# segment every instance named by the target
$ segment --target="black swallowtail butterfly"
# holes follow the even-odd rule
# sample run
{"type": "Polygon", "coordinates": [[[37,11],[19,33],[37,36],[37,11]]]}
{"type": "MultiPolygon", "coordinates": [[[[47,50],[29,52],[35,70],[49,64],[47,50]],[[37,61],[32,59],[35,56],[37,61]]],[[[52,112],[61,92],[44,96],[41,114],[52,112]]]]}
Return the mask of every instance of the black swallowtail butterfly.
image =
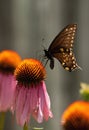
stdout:
{"type": "Polygon", "coordinates": [[[50,68],[53,69],[54,67],[54,58],[58,59],[64,68],[65,70],[72,71],[78,68],[81,68],[77,65],[75,57],[73,53],[73,47],[75,34],[77,26],[76,24],[70,24],[66,26],[55,38],[49,47],[48,50],[45,50],[44,48],[45,56],[47,59],[47,61],[45,65],[47,64],[48,60],[50,60],[50,68]]]}

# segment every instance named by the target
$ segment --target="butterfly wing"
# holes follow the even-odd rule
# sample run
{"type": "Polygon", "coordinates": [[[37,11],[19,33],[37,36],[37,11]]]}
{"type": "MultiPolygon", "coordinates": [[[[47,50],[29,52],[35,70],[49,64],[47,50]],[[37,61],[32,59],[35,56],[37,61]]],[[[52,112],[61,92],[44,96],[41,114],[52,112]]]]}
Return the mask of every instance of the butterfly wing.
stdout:
{"type": "Polygon", "coordinates": [[[79,68],[79,67],[76,62],[76,60],[72,51],[69,52],[57,53],[54,54],[54,57],[58,59],[64,68],[65,70],[72,71],[78,68],[79,68]]]}
{"type": "Polygon", "coordinates": [[[63,49],[68,49],[66,50],[70,49],[69,50],[73,48],[74,39],[77,26],[76,24],[69,24],[71,25],[67,25],[55,38],[49,47],[48,50],[51,54],[56,53],[62,50],[63,49]]]}
{"type": "Polygon", "coordinates": [[[52,55],[50,56],[54,57],[59,60],[62,65],[64,68],[65,69],[69,71],[75,70],[75,69],[80,67],[77,65],[75,57],[72,51],[73,49],[74,40],[75,34],[77,27],[77,25],[75,24],[72,24],[68,25],[58,34],[49,47],[48,52],[52,55]]]}

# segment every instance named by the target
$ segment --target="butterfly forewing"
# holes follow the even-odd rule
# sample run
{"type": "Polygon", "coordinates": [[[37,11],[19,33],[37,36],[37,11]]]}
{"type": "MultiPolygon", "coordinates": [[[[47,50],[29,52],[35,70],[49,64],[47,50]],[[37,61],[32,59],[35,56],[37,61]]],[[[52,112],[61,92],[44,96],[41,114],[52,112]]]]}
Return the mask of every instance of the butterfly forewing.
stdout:
{"type": "Polygon", "coordinates": [[[56,53],[60,51],[61,49],[62,48],[67,49],[65,48],[70,49],[74,48],[73,47],[74,39],[77,26],[76,24],[69,24],[71,25],[67,25],[55,38],[49,47],[48,51],[52,52],[50,53],[55,53],[56,51],[56,53]]]}

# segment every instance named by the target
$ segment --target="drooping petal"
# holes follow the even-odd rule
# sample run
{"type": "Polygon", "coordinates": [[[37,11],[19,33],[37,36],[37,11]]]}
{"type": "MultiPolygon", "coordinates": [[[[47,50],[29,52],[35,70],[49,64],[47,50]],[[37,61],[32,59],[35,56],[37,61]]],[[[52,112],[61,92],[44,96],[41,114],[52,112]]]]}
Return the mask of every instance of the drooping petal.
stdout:
{"type": "Polygon", "coordinates": [[[20,88],[17,84],[17,81],[16,83],[16,89],[15,90],[13,99],[10,110],[11,110],[12,114],[14,114],[16,107],[16,103],[17,101],[20,88]]]}
{"type": "Polygon", "coordinates": [[[38,85],[38,86],[35,87],[39,89],[38,94],[38,99],[39,97],[38,103],[38,107],[37,111],[34,111],[33,114],[34,118],[38,121],[37,122],[41,123],[43,121],[43,117],[45,120],[48,120],[48,118],[53,116],[51,111],[50,108],[50,99],[47,92],[46,87],[44,82],[40,82],[38,85]]]}
{"type": "Polygon", "coordinates": [[[27,92],[26,100],[24,106],[21,116],[20,121],[21,126],[24,126],[25,122],[27,125],[29,118],[30,120],[31,111],[32,107],[31,109],[32,105],[31,107],[31,91],[27,92]],[[29,116],[28,117],[28,115],[29,115],[29,116]]]}
{"type": "Polygon", "coordinates": [[[28,89],[26,101],[24,106],[23,113],[22,112],[20,123],[22,126],[23,126],[26,122],[27,124],[30,119],[30,117],[34,110],[35,112],[37,110],[38,102],[38,95],[37,90],[33,84],[32,86],[31,84],[30,89],[28,89]]]}
{"type": "Polygon", "coordinates": [[[24,86],[26,87],[22,86],[22,88],[20,85],[21,89],[20,88],[19,92],[16,105],[16,117],[18,124],[21,124],[19,125],[24,126],[25,123],[29,123],[28,122],[30,119],[31,114],[37,121],[39,123],[40,123],[44,120],[42,119],[48,120],[49,117],[52,117],[52,113],[50,109],[50,99],[47,92],[46,87],[44,82],[40,82],[39,84],[35,84],[28,87],[24,86]],[[22,100],[23,102],[20,101],[22,100]],[[24,91],[26,92],[23,92],[24,91]]]}
{"type": "Polygon", "coordinates": [[[38,90],[33,83],[30,87],[29,91],[31,94],[30,93],[31,97],[30,95],[31,99],[31,111],[36,110],[38,105],[38,90]]]}
{"type": "Polygon", "coordinates": [[[33,109],[33,113],[32,114],[34,118],[35,118],[38,123],[41,123],[43,120],[43,114],[41,106],[41,100],[39,96],[39,85],[37,86],[35,86],[37,93],[37,103],[35,107],[35,109],[33,109]]]}
{"type": "Polygon", "coordinates": [[[41,107],[42,105],[41,106],[42,101],[41,103],[41,98],[39,98],[39,102],[38,109],[35,113],[35,119],[36,119],[38,123],[42,123],[43,121],[43,117],[44,119],[43,115],[44,117],[43,112],[41,107]]]}
{"type": "Polygon", "coordinates": [[[0,95],[1,97],[1,93],[2,85],[3,75],[4,74],[0,73],[0,95]]]}
{"type": "Polygon", "coordinates": [[[16,82],[14,76],[11,74],[7,75],[3,75],[1,86],[0,102],[0,111],[5,111],[9,109],[12,103],[13,99],[16,86],[16,82]]]}
{"type": "Polygon", "coordinates": [[[26,99],[27,93],[27,89],[23,86],[22,86],[19,91],[18,96],[16,100],[17,100],[16,103],[16,119],[18,124],[20,124],[20,120],[24,107],[24,106],[26,99]]]}
{"type": "Polygon", "coordinates": [[[51,111],[50,108],[50,99],[46,89],[46,86],[44,82],[45,81],[41,82],[39,92],[39,96],[41,100],[41,106],[43,113],[45,121],[46,120],[48,120],[48,118],[53,116],[51,111]]]}

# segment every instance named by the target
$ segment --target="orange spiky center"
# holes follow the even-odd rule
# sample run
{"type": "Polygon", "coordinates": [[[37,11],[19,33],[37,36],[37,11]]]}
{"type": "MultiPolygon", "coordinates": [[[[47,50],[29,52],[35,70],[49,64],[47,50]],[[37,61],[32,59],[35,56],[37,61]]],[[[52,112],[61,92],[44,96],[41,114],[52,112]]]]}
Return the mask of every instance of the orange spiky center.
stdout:
{"type": "Polygon", "coordinates": [[[64,130],[89,130],[89,102],[82,101],[78,101],[74,103],[69,106],[65,111],[62,116],[62,124],[64,128],[64,130]]]}
{"type": "Polygon", "coordinates": [[[44,67],[41,62],[35,59],[26,59],[22,61],[20,65],[16,68],[15,72],[15,76],[18,82],[19,83],[24,84],[35,83],[39,82],[45,78],[46,72],[44,68],[44,67]]]}
{"type": "Polygon", "coordinates": [[[6,51],[2,51],[0,54],[0,71],[4,73],[14,73],[15,68],[16,68],[21,61],[21,59],[19,55],[15,52],[10,50],[4,50],[6,51]]]}

